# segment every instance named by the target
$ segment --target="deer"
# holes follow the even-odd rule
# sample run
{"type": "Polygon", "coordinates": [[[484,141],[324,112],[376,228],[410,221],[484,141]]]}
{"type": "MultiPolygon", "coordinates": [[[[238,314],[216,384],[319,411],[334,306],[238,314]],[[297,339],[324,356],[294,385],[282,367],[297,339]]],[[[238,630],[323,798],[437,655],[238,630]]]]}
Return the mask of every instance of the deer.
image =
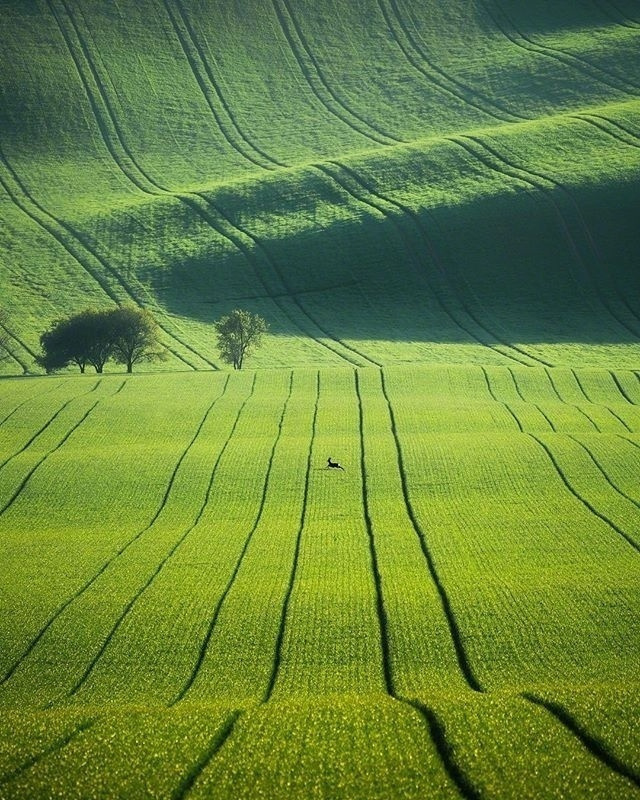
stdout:
{"type": "Polygon", "coordinates": [[[340,464],[340,463],[336,461],[332,461],[332,457],[329,457],[327,461],[327,468],[339,469],[343,471],[344,471],[344,469],[340,464]]]}

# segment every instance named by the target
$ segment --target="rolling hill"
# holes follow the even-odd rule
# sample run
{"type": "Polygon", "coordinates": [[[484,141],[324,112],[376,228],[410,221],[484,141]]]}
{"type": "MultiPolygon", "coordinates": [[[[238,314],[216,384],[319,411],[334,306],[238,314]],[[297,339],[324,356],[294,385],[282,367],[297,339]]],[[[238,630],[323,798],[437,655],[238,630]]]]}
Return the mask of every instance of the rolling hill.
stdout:
{"type": "Polygon", "coordinates": [[[0,0],[0,308],[8,310],[9,356],[0,369],[0,798],[266,798],[270,800],[458,800],[640,798],[640,557],[640,7],[637,0],[166,0],[0,0]],[[149,309],[160,325],[168,359],[127,375],[113,365],[103,374],[37,375],[38,335],[60,315],[127,302],[149,309]],[[241,371],[229,371],[217,356],[211,322],[236,306],[262,314],[271,326],[264,345],[241,371]],[[328,455],[340,459],[345,471],[325,469],[328,455]]]}

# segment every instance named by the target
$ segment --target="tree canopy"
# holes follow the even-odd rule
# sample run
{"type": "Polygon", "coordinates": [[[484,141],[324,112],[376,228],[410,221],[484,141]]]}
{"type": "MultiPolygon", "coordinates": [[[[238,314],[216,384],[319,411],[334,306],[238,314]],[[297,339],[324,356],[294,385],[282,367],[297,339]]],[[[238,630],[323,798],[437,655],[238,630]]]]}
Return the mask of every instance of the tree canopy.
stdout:
{"type": "Polygon", "coordinates": [[[236,309],[214,322],[217,336],[217,343],[221,358],[227,363],[232,364],[234,369],[241,369],[246,356],[256,349],[261,342],[263,334],[268,331],[268,324],[262,317],[244,310],[236,309]]]}
{"type": "Polygon", "coordinates": [[[40,337],[41,353],[36,362],[48,372],[53,372],[72,364],[76,364],[83,373],[89,363],[98,373],[103,372],[104,366],[109,359],[125,364],[128,372],[133,372],[133,365],[141,361],[158,359],[162,356],[159,345],[157,325],[148,311],[130,305],[108,310],[85,310],[72,316],[55,321],[40,337]]]}

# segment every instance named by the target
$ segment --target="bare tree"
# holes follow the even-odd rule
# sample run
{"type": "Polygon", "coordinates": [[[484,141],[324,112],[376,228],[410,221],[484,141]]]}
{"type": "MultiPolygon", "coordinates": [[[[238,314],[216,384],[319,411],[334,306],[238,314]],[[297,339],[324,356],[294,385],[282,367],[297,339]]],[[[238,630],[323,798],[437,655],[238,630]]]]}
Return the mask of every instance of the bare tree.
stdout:
{"type": "Polygon", "coordinates": [[[263,334],[268,331],[268,323],[261,317],[245,310],[235,309],[229,314],[214,322],[217,336],[217,342],[221,357],[227,363],[232,364],[234,369],[241,369],[246,356],[261,344],[263,334]]]}

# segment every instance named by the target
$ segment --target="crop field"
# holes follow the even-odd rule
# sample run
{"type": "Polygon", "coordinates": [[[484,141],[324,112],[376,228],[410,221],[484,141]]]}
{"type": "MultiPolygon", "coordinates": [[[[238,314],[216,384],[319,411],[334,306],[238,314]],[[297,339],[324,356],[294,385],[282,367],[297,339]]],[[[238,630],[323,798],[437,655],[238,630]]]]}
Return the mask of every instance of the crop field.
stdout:
{"type": "Polygon", "coordinates": [[[627,0],[0,0],[0,799],[109,798],[316,800],[547,800],[640,799],[640,3],[627,0]],[[44,373],[36,364],[42,332],[61,316],[126,304],[149,310],[158,324],[165,360],[136,364],[134,376],[109,363],[104,374],[44,373]],[[240,371],[231,371],[217,353],[213,322],[236,307],[264,316],[270,331],[240,371]]]}
{"type": "Polygon", "coordinates": [[[640,797],[638,658],[640,647],[640,486],[640,378],[630,371],[410,365],[376,369],[329,368],[158,375],[17,379],[1,383],[0,544],[0,641],[0,797],[303,797],[640,797]],[[326,469],[326,455],[339,453],[345,471],[326,469]]]}

